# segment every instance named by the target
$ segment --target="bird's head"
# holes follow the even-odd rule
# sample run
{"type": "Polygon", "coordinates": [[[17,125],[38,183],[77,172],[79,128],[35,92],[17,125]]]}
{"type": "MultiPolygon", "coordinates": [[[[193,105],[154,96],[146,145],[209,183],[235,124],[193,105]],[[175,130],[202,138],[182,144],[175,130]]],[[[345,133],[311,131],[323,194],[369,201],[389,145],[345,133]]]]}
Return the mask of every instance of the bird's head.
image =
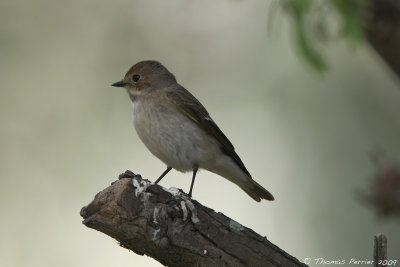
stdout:
{"type": "Polygon", "coordinates": [[[164,88],[176,83],[176,80],[173,74],[166,69],[162,64],[156,61],[148,60],[139,62],[132,66],[126,74],[123,80],[117,82],[111,85],[117,87],[124,87],[127,91],[132,101],[138,96],[160,89],[164,88]]]}

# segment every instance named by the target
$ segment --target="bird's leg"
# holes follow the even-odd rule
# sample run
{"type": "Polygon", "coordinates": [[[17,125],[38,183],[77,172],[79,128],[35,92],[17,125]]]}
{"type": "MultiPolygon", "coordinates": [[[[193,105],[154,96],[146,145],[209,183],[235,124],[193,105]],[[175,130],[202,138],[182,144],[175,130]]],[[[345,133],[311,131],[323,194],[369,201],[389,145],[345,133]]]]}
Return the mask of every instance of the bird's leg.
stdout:
{"type": "Polygon", "coordinates": [[[169,166],[167,166],[167,168],[155,182],[155,184],[159,184],[157,183],[160,182],[163,177],[173,168],[169,166]]]}
{"type": "Polygon", "coordinates": [[[193,170],[193,174],[190,188],[189,195],[190,199],[192,196],[192,191],[195,179],[196,174],[198,169],[198,166],[194,166],[193,170]]]}

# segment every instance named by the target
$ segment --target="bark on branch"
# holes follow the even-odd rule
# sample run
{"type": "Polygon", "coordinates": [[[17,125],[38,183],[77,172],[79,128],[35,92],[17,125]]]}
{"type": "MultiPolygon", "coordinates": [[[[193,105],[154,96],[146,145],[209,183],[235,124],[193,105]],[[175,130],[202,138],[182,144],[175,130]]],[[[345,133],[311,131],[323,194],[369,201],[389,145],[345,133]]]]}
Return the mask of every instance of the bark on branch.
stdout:
{"type": "Polygon", "coordinates": [[[84,219],[83,224],[106,234],[118,240],[121,246],[141,255],[145,254],[168,266],[307,266],[250,229],[229,218],[206,207],[194,200],[189,199],[187,195],[178,189],[165,189],[127,171],[113,184],[96,195],[94,200],[88,205],[82,208],[81,215],[84,219]]]}

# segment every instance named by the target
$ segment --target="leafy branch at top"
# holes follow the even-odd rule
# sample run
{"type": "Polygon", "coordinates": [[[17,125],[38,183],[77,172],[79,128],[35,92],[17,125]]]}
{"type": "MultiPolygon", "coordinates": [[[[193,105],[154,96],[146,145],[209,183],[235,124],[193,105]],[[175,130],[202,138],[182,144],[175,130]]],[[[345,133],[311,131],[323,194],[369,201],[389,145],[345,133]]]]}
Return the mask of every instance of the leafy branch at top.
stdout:
{"type": "Polygon", "coordinates": [[[366,8],[371,2],[371,0],[280,0],[280,4],[285,12],[289,14],[292,19],[292,26],[294,30],[295,43],[301,55],[311,66],[320,71],[325,71],[328,67],[325,57],[323,55],[321,45],[335,37],[345,38],[350,46],[354,47],[364,42],[365,38],[363,26],[363,18],[366,8]]]}

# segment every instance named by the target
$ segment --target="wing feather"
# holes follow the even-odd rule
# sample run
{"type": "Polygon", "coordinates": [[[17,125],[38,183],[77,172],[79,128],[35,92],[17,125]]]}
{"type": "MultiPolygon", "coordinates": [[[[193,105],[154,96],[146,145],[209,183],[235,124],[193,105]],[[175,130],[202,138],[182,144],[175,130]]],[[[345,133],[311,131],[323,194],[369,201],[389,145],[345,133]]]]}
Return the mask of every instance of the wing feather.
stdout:
{"type": "Polygon", "coordinates": [[[184,87],[180,86],[178,88],[174,87],[174,90],[167,90],[167,98],[186,116],[194,122],[207,133],[218,141],[223,151],[234,160],[243,171],[250,177],[252,177],[245,167],[242,161],[235,151],[233,145],[212,119],[207,111],[201,103],[188,91],[184,87]]]}

